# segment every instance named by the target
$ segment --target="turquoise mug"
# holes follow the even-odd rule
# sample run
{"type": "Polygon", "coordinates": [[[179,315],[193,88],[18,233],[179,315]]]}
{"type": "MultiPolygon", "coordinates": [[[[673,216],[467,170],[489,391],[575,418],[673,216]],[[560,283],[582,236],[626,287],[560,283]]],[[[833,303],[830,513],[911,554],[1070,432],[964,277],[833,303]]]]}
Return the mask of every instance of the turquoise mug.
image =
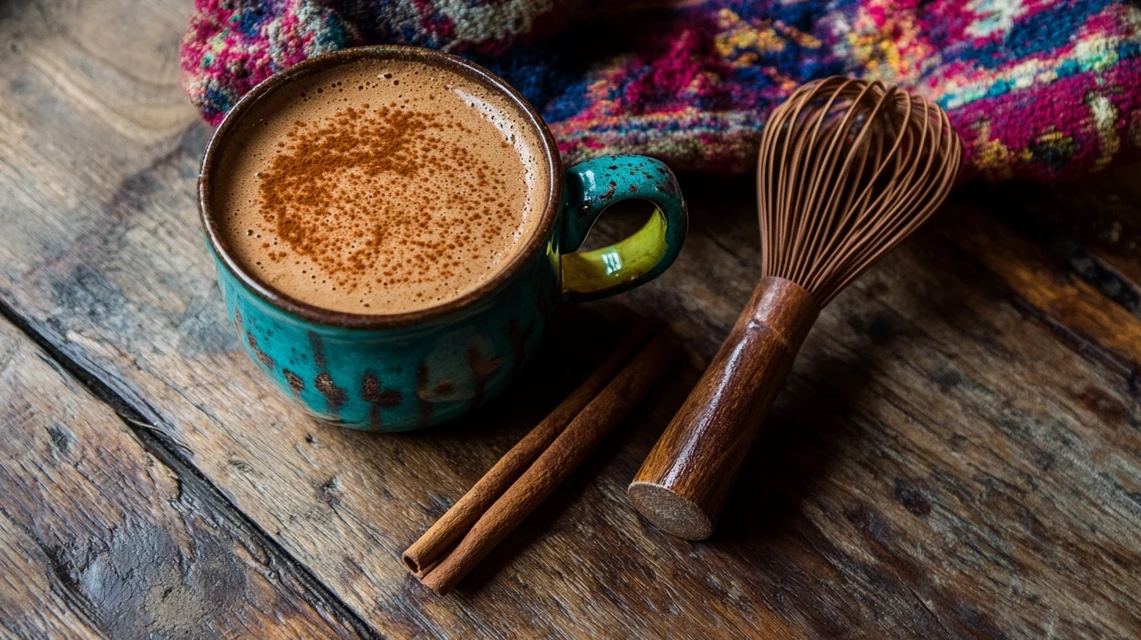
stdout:
{"type": "Polygon", "coordinates": [[[319,56],[277,73],[254,88],[233,107],[213,135],[205,151],[198,183],[198,202],[207,242],[215,261],[220,289],[241,344],[266,375],[315,418],[355,429],[390,432],[421,428],[451,420],[485,403],[509,385],[534,354],[550,314],[560,302],[590,300],[624,291],[657,277],[677,258],[688,226],[686,208],[673,173],[659,161],[641,156],[604,156],[564,169],[552,135],[538,114],[514,89],[486,70],[463,59],[431,50],[397,46],[353,48],[319,56]],[[282,294],[245,269],[234,256],[214,216],[212,182],[222,152],[253,104],[305,75],[362,59],[415,61],[457,73],[506,97],[517,109],[518,125],[531,128],[539,140],[550,187],[539,226],[520,253],[477,289],[453,301],[413,312],[388,315],[364,315],[324,310],[282,294]],[[650,201],[657,209],[640,231],[616,244],[592,251],[576,253],[596,219],[613,202],[633,198],[650,201]]]}

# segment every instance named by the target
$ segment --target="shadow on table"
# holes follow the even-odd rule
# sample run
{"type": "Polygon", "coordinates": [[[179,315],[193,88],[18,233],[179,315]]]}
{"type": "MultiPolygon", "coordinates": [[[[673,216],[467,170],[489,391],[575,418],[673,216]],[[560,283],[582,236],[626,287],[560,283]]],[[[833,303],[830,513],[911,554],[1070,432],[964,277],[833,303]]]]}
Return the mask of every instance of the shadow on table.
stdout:
{"type": "Polygon", "coordinates": [[[710,541],[716,545],[758,541],[780,537],[788,532],[794,519],[811,498],[813,487],[821,482],[857,435],[843,420],[863,392],[864,373],[849,363],[830,359],[813,368],[806,378],[812,397],[828,398],[819,402],[806,401],[806,397],[778,399],[778,406],[771,412],[747,457],[737,480],[727,499],[719,522],[710,541]]]}
{"type": "MultiPolygon", "coordinates": [[[[842,353],[819,346],[810,363],[799,363],[747,458],[742,473],[731,492],[711,542],[733,544],[770,539],[787,534],[806,503],[811,502],[838,461],[861,449],[861,439],[869,436],[868,429],[888,428],[874,421],[856,417],[867,413],[865,403],[869,401],[868,383],[876,374],[878,360],[895,357],[915,346],[901,343],[915,338],[916,327],[933,318],[954,327],[966,312],[954,287],[905,291],[890,305],[879,302],[876,297],[885,289],[870,273],[858,291],[842,294],[825,313],[833,313],[833,322],[843,322],[853,330],[851,339],[845,339],[842,353]]],[[[922,230],[901,249],[921,255],[939,255],[940,240],[933,230],[922,230]]],[[[955,276],[967,282],[991,277],[961,261],[942,259],[940,264],[955,264],[955,276]]],[[[932,281],[937,282],[948,274],[936,274],[932,281]]]]}

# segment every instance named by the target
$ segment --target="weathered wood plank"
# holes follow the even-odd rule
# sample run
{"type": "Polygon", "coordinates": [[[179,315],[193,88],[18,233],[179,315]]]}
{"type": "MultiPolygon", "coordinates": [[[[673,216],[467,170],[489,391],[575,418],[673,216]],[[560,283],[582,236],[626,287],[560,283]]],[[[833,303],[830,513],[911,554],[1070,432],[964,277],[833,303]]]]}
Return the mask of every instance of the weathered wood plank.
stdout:
{"type": "Polygon", "coordinates": [[[989,190],[1003,219],[1021,228],[1049,251],[1054,258],[1092,286],[1134,314],[1141,317],[1141,165],[1131,165],[1111,170],[1080,183],[1061,185],[1039,185],[1015,184],[1001,190],[989,190]]]}
{"type": "Polygon", "coordinates": [[[193,186],[206,127],[197,125],[174,85],[173,49],[181,27],[169,18],[182,3],[155,3],[136,19],[125,3],[109,0],[10,18],[0,34],[17,33],[18,51],[0,51],[0,80],[15,90],[0,105],[0,142],[8,149],[0,175],[0,295],[42,339],[100,379],[148,420],[188,445],[195,468],[366,620],[390,635],[595,635],[601,637],[704,634],[713,629],[741,635],[1074,636],[1131,637],[1140,630],[1135,532],[1141,522],[1138,390],[1126,337],[1141,319],[1107,310],[1095,290],[1046,297],[1050,278],[1069,283],[1067,274],[1004,225],[984,215],[968,240],[951,242],[956,209],[894,253],[823,312],[712,542],[692,545],[667,538],[639,520],[624,498],[626,485],[754,286],[759,249],[748,181],[690,180],[684,186],[694,206],[693,234],[679,263],[661,280],[618,301],[565,312],[529,382],[472,419],[429,433],[377,438],[314,425],[282,401],[240,351],[226,326],[194,215],[193,186]],[[397,555],[606,352],[609,328],[633,312],[665,315],[690,349],[689,360],[452,599],[436,599],[406,576],[397,555]],[[143,38],[125,50],[109,32],[128,28],[143,38]],[[121,94],[151,105],[144,114],[122,109],[121,94]],[[101,25],[72,30],[73,19],[101,25]]]}
{"type": "Polygon", "coordinates": [[[72,609],[66,600],[52,591],[49,559],[35,542],[6,518],[0,518],[0,611],[4,614],[0,621],[0,627],[8,636],[30,638],[54,635],[78,638],[99,638],[103,636],[81,609],[72,609]]]}
{"type": "Polygon", "coordinates": [[[313,599],[305,585],[275,564],[273,554],[216,510],[169,467],[145,451],[118,415],[84,390],[50,358],[10,324],[0,318],[0,422],[5,428],[0,444],[0,596],[0,630],[21,638],[74,637],[349,637],[355,632],[313,599]]]}
{"type": "Polygon", "coordinates": [[[1141,365],[1141,326],[1136,315],[1126,306],[1105,296],[1096,285],[1045,248],[1015,234],[981,208],[979,194],[969,192],[960,199],[961,205],[938,226],[939,231],[952,243],[961,247],[998,276],[1032,308],[1038,310],[1070,341],[1085,344],[1087,356],[1099,353],[1102,362],[1127,372],[1141,365]]]}

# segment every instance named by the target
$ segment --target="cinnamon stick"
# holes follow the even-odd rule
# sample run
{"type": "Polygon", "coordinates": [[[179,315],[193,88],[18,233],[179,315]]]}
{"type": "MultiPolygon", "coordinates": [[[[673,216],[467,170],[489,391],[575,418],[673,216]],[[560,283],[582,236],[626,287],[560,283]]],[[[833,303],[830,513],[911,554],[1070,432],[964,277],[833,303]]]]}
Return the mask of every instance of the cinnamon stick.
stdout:
{"type": "Polygon", "coordinates": [[[535,509],[539,506],[623,417],[632,409],[664,371],[677,353],[677,340],[668,328],[660,331],[569,424],[523,474],[480,517],[455,548],[421,578],[422,583],[441,595],[446,594],[535,509]]]}
{"type": "Polygon", "coordinates": [[[479,518],[535,460],[617,373],[647,340],[657,322],[644,319],[628,334],[610,357],[601,365],[569,396],[497,462],[487,473],[426,532],[401,555],[405,565],[416,577],[422,578],[440,557],[459,541],[479,518]]]}

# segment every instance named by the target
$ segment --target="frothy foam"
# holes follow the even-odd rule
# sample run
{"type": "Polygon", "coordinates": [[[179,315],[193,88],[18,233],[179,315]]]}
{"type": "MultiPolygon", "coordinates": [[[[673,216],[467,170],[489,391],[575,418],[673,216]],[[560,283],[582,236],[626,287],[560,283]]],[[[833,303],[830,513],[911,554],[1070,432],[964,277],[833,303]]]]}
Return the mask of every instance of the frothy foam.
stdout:
{"type": "Polygon", "coordinates": [[[538,228],[549,190],[539,141],[505,97],[446,69],[409,61],[361,61],[316,73],[278,89],[257,102],[221,155],[213,204],[233,252],[246,269],[285,294],[323,309],[362,314],[393,314],[425,309],[460,297],[496,275],[523,247],[538,228]]]}

